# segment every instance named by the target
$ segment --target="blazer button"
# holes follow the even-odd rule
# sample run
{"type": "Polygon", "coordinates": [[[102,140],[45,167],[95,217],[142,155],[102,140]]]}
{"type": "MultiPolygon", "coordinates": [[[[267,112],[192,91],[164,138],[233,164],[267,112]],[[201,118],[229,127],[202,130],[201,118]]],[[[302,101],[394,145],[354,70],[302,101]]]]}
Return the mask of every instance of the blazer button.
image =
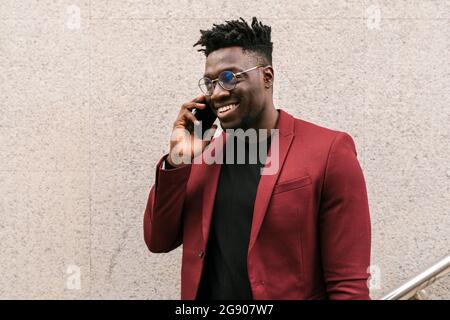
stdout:
{"type": "Polygon", "coordinates": [[[201,260],[204,256],[204,251],[202,250],[200,251],[199,251],[198,255],[201,260]]]}

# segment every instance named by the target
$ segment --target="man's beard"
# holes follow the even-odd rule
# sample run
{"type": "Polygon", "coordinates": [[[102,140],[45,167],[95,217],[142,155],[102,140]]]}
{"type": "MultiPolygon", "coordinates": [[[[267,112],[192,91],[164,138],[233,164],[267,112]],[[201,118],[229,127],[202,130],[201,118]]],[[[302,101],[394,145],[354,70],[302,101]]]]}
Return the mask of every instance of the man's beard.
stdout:
{"type": "Polygon", "coordinates": [[[221,123],[221,126],[223,130],[225,130],[229,129],[230,130],[235,130],[239,129],[246,130],[250,128],[254,124],[255,118],[250,115],[245,115],[245,116],[241,118],[239,123],[237,125],[230,127],[224,128],[221,123]]]}

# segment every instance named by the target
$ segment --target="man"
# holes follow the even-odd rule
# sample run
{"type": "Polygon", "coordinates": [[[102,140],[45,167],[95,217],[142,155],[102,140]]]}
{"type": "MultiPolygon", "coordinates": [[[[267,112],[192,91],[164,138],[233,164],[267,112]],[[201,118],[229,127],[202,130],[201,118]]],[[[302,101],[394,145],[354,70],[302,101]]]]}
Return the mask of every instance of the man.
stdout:
{"type": "MultiPolygon", "coordinates": [[[[272,63],[271,27],[264,25],[254,17],[250,27],[243,18],[218,25],[207,31],[201,31],[202,36],[195,45],[202,45],[206,57],[205,76],[199,83],[205,94],[183,104],[174,125],[169,154],[164,155],[157,165],[155,182],[151,189],[144,217],[144,237],[149,250],[156,253],[168,252],[183,244],[181,299],[370,299],[367,283],[370,260],[370,220],[365,182],[352,138],[346,133],[332,130],[295,118],[281,109],[275,109],[273,102],[274,69],[272,63]],[[224,146],[220,139],[208,139],[217,128],[214,124],[202,140],[191,131],[197,120],[193,112],[194,107],[197,111],[211,108],[223,129],[267,130],[270,147],[267,156],[278,161],[278,169],[273,173],[267,173],[268,158],[262,157],[259,162],[242,164],[181,162],[175,159],[178,154],[185,160],[198,159],[209,149],[224,146]]],[[[236,138],[224,131],[221,136],[228,142],[236,138]]],[[[258,138],[257,145],[266,140],[258,138]]],[[[246,151],[252,144],[246,142],[246,151]]]]}

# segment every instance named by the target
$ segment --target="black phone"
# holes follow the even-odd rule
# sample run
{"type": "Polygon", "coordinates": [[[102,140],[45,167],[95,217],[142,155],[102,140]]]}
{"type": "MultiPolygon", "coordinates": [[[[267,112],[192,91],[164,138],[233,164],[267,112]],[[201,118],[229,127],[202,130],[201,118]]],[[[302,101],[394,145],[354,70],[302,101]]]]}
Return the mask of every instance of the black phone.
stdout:
{"type": "Polygon", "coordinates": [[[195,112],[194,114],[197,119],[197,120],[201,122],[202,133],[202,137],[203,137],[205,132],[210,128],[211,128],[213,124],[217,118],[217,116],[213,111],[208,102],[205,100],[204,104],[207,106],[203,109],[200,109],[194,108],[195,112]]]}

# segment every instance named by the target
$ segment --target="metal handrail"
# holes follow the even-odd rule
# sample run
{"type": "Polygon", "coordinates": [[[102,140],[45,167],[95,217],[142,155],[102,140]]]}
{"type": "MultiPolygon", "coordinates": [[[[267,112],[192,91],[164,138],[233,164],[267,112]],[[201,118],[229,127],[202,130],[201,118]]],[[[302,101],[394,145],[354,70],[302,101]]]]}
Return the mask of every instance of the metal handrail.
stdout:
{"type": "Polygon", "coordinates": [[[393,291],[381,298],[381,300],[403,300],[414,299],[421,300],[426,299],[426,295],[423,289],[427,287],[439,279],[450,273],[450,255],[447,256],[436,263],[408,281],[393,291]]]}

